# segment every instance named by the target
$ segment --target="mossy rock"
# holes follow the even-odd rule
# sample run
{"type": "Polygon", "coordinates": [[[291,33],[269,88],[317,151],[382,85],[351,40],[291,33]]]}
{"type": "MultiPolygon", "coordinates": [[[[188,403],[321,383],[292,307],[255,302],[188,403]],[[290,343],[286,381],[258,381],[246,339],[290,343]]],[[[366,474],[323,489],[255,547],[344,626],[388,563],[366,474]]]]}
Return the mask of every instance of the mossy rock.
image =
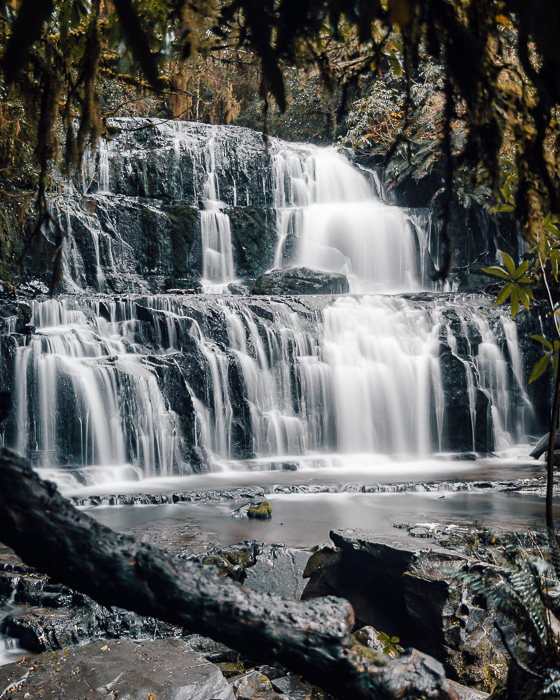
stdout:
{"type": "Polygon", "coordinates": [[[272,507],[268,501],[265,501],[251,505],[248,511],[248,517],[255,519],[268,519],[272,517],[272,507]]]}

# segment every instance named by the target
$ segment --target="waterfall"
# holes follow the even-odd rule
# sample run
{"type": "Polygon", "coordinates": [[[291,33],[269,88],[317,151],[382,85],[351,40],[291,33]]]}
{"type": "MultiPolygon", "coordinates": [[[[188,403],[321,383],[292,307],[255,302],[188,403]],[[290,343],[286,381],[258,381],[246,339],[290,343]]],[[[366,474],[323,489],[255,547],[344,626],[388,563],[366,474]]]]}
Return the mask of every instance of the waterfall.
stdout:
{"type": "Polygon", "coordinates": [[[143,475],[169,475],[178,469],[175,458],[177,417],[167,408],[148,358],[139,352],[131,352],[134,333],[130,323],[116,324],[97,316],[91,323],[83,311],[72,307],[65,301],[49,300],[40,303],[34,302],[32,323],[38,328],[27,345],[18,349],[15,367],[15,384],[18,388],[14,408],[17,418],[15,444],[20,452],[30,454],[35,462],[42,467],[58,467],[83,468],[90,473],[95,469],[111,478],[130,462],[141,466],[143,475]]]}
{"type": "Polygon", "coordinates": [[[402,210],[385,204],[375,196],[373,189],[366,177],[333,148],[308,148],[304,150],[282,150],[274,156],[274,198],[277,215],[278,243],[274,263],[275,268],[284,264],[302,266],[323,271],[345,273],[349,279],[351,292],[395,292],[419,288],[415,243],[412,230],[402,210]]]}
{"type": "MultiPolygon", "coordinates": [[[[437,243],[428,211],[409,211],[387,204],[380,181],[333,149],[271,140],[266,153],[260,135],[243,128],[119,118],[110,122],[117,132],[86,165],[79,187],[67,187],[51,202],[52,222],[64,231],[64,290],[76,296],[33,300],[31,326],[25,335],[16,332],[15,318],[4,323],[0,343],[0,375],[14,396],[14,411],[0,428],[0,441],[29,456],[36,466],[50,471],[57,480],[82,481],[185,474],[206,469],[269,468],[278,464],[348,464],[454,453],[490,454],[522,443],[539,422],[525,387],[527,379],[515,323],[486,297],[424,291],[437,260],[437,243]],[[342,296],[260,297],[233,293],[269,268],[293,266],[346,274],[353,294],[342,296]],[[201,286],[207,294],[190,294],[201,286]]],[[[56,231],[46,228],[45,237],[53,244],[56,231]]]]}
{"type": "Polygon", "coordinates": [[[418,297],[374,295],[316,299],[313,303],[226,297],[137,296],[121,299],[51,300],[33,303],[33,323],[38,329],[15,353],[14,447],[31,456],[37,465],[79,474],[82,480],[107,479],[123,471],[148,476],[190,472],[192,445],[203,449],[211,468],[244,468],[250,462],[265,465],[280,461],[344,463],[360,455],[371,463],[380,458],[417,458],[440,452],[504,450],[523,440],[534,419],[531,403],[525,391],[515,324],[482,298],[456,300],[454,295],[424,296],[418,297]]]}
{"type": "Polygon", "coordinates": [[[216,172],[217,143],[215,136],[208,141],[205,153],[207,178],[204,188],[204,202],[205,210],[200,212],[201,220],[201,226],[203,269],[202,285],[205,292],[223,292],[227,285],[235,280],[230,222],[229,216],[222,211],[226,206],[224,202],[220,201],[219,188],[216,172]]]}

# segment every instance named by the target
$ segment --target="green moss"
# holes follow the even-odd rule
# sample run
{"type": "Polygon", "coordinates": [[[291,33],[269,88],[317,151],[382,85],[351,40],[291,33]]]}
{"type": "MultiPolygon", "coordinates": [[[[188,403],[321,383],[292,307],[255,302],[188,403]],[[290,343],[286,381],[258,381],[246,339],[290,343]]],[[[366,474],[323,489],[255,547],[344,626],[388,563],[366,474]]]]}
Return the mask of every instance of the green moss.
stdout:
{"type": "Polygon", "coordinates": [[[266,519],[271,518],[272,514],[272,507],[268,501],[263,501],[263,502],[254,504],[249,508],[248,513],[248,518],[259,519],[266,519]]]}

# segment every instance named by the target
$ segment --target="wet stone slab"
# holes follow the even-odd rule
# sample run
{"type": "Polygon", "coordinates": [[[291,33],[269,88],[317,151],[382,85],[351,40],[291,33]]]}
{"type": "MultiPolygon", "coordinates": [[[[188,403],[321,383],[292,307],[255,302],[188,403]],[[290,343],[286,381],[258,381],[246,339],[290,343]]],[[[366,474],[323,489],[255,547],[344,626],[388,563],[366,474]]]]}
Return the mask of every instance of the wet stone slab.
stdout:
{"type": "Polygon", "coordinates": [[[189,650],[182,640],[167,639],[141,643],[126,640],[102,641],[54,653],[46,653],[27,660],[0,668],[0,691],[9,693],[9,697],[26,698],[57,697],[57,699],[76,700],[83,698],[117,698],[121,700],[146,699],[152,696],[160,700],[178,700],[186,698],[190,700],[234,700],[233,691],[218,667],[210,663],[200,654],[189,650]]]}

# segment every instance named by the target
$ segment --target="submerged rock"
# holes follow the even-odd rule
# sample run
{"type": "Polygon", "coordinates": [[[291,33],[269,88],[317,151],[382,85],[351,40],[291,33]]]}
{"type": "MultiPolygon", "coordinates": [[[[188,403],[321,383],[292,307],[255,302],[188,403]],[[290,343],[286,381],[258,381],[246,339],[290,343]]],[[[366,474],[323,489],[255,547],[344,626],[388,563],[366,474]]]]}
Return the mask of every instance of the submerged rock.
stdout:
{"type": "Polygon", "coordinates": [[[296,267],[288,269],[273,270],[262,275],[257,279],[251,293],[258,295],[296,295],[319,294],[330,294],[337,295],[349,293],[349,285],[347,277],[341,273],[321,272],[304,267],[296,267]]]}

